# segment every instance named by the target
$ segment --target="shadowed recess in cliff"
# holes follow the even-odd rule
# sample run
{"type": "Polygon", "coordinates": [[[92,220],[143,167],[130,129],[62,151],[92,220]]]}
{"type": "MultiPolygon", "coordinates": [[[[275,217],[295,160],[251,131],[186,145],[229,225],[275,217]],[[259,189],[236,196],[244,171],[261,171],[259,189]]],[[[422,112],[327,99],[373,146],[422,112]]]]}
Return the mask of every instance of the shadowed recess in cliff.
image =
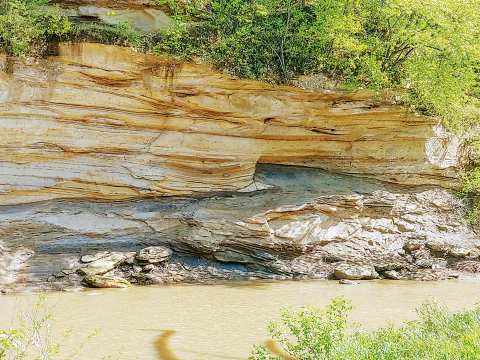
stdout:
{"type": "MultiPolygon", "coordinates": [[[[225,229],[256,214],[284,206],[299,206],[322,195],[368,193],[381,189],[399,190],[403,187],[385,184],[378,181],[336,174],[316,169],[273,165],[259,165],[256,172],[255,181],[264,184],[265,190],[249,193],[221,193],[205,197],[183,198],[174,197],[131,201],[103,202],[79,200],[55,200],[44,202],[0,207],[0,237],[11,252],[21,249],[34,249],[35,255],[28,263],[28,267],[20,271],[24,280],[28,282],[42,282],[52,274],[73,266],[81,254],[104,250],[117,251],[136,251],[144,247],[165,244],[173,247],[179,256],[175,260],[191,267],[209,266],[247,274],[248,270],[243,261],[251,262],[248,257],[237,256],[238,263],[230,263],[228,259],[242,253],[242,245],[238,248],[233,244],[213,254],[198,238],[206,231],[203,224],[217,224],[225,229]]],[[[266,259],[271,257],[260,244],[253,258],[266,259]]],[[[238,228],[238,237],[253,236],[245,233],[238,228]]]]}
{"type": "Polygon", "coordinates": [[[462,145],[455,137],[437,127],[433,120],[409,114],[399,106],[373,100],[368,93],[353,93],[309,91],[293,87],[275,86],[260,82],[234,79],[203,64],[181,63],[169,58],[160,58],[133,52],[128,49],[97,44],[59,44],[57,55],[36,63],[2,59],[10,71],[0,72],[0,204],[16,204],[54,199],[81,198],[96,200],[120,200],[145,197],[188,195],[222,191],[251,191],[260,189],[253,179],[257,163],[306,166],[383,180],[399,184],[455,186],[462,145]]]}

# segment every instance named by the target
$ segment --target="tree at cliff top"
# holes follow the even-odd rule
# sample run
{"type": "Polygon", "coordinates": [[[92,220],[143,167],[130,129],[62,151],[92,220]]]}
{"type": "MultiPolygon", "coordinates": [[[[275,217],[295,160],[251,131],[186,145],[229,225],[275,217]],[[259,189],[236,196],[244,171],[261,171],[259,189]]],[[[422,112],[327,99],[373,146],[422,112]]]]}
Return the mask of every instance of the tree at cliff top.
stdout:
{"type": "Polygon", "coordinates": [[[46,49],[48,42],[59,38],[66,35],[71,30],[71,25],[67,18],[61,15],[59,11],[53,7],[47,7],[48,0],[0,0],[0,46],[1,50],[11,55],[23,57],[29,55],[35,55],[42,54],[46,49]]]}
{"type": "Polygon", "coordinates": [[[157,53],[169,52],[184,56],[198,56],[235,75],[246,78],[261,79],[286,84],[299,75],[321,73],[339,82],[343,88],[391,89],[415,110],[431,115],[441,115],[453,128],[480,120],[479,102],[480,92],[480,0],[310,0],[204,0],[190,1],[158,0],[170,5],[179,16],[177,27],[168,33],[156,48],[157,53]]]}
{"type": "Polygon", "coordinates": [[[197,56],[237,76],[265,80],[278,83],[289,83],[300,75],[320,74],[331,80],[319,85],[327,85],[334,80],[340,87],[352,89],[367,88],[376,90],[389,89],[413,109],[429,115],[440,116],[452,127],[458,128],[480,121],[480,0],[201,0],[157,0],[161,4],[169,6],[177,19],[177,26],[166,34],[139,34],[126,24],[111,26],[95,23],[87,26],[82,23],[74,25],[54,6],[48,6],[49,0],[0,0],[0,48],[9,54],[20,56],[43,53],[50,40],[96,41],[133,46],[144,51],[168,52],[185,57],[197,56]]]}

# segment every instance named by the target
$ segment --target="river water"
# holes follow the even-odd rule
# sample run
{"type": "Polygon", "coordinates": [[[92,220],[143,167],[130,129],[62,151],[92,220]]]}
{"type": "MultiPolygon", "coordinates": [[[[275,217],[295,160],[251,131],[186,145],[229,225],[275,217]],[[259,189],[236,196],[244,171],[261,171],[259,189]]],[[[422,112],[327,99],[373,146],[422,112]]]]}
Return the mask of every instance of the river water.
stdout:
{"type": "MultiPolygon", "coordinates": [[[[97,332],[86,344],[77,359],[86,360],[95,360],[103,358],[129,360],[185,360],[246,359],[254,344],[263,343],[268,340],[266,326],[269,321],[278,317],[281,308],[287,306],[295,308],[305,305],[324,306],[334,297],[343,296],[353,301],[352,320],[370,329],[392,322],[396,323],[415,318],[415,307],[426,301],[436,299],[454,311],[472,306],[480,301],[480,282],[465,281],[414,282],[372,281],[353,286],[327,281],[251,283],[231,283],[220,285],[183,285],[152,287],[139,287],[117,290],[96,290],[76,292],[49,293],[46,304],[54,313],[53,332],[56,341],[61,342],[64,351],[76,349],[88,335],[97,332]]],[[[26,293],[0,297],[0,329],[15,325],[17,313],[29,308],[37,300],[38,295],[26,293]]]]}

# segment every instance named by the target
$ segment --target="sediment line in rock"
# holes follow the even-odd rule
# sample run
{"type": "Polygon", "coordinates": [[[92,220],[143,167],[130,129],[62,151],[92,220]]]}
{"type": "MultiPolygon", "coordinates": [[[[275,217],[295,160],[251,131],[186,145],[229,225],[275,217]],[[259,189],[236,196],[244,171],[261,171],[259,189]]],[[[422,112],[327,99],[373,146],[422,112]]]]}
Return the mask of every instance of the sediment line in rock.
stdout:
{"type": "Polygon", "coordinates": [[[269,189],[251,193],[227,193],[194,198],[142,199],[118,202],[95,202],[84,200],[54,200],[42,203],[0,207],[0,234],[10,262],[20,265],[15,271],[10,271],[13,288],[27,287],[60,288],[79,285],[86,273],[79,275],[83,256],[97,257],[106,251],[117,254],[107,272],[87,275],[106,275],[108,279],[94,279],[110,284],[118,277],[134,283],[201,282],[235,279],[322,279],[327,278],[360,279],[380,278],[433,280],[461,276],[477,276],[480,271],[480,239],[465,221],[461,202],[447,191],[438,189],[405,192],[403,188],[371,180],[333,174],[313,169],[275,166],[260,166],[255,180],[268,185],[269,189]],[[167,260],[144,269],[136,263],[126,261],[134,253],[152,246],[168,247],[174,255],[167,260]],[[24,261],[12,261],[16,257],[27,260],[25,268],[24,261]]]}
{"type": "Polygon", "coordinates": [[[400,184],[456,186],[461,146],[459,139],[445,132],[429,119],[407,114],[401,107],[373,101],[365,94],[308,91],[292,87],[277,87],[259,82],[234,79],[200,64],[182,64],[168,58],[163,59],[136,53],[124,48],[97,44],[60,44],[58,55],[41,61],[26,62],[3,57],[0,84],[0,204],[14,204],[62,198],[82,198],[117,200],[151,196],[189,195],[206,192],[255,190],[263,186],[253,181],[256,164],[261,163],[298,165],[375,178],[400,184]]]}

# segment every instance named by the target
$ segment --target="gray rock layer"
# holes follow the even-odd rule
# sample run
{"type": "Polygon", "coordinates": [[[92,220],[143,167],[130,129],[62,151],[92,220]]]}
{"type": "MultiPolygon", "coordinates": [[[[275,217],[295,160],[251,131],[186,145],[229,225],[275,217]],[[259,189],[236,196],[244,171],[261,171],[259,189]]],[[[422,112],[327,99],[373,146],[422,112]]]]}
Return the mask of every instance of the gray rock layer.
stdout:
{"type": "Polygon", "coordinates": [[[405,192],[403,188],[357,178],[331,174],[317,170],[291,167],[266,166],[258,169],[256,179],[269,185],[269,189],[253,193],[241,194],[224,193],[202,198],[175,198],[118,202],[53,201],[31,205],[3,206],[0,212],[0,237],[3,243],[3,260],[24,248],[35,250],[35,256],[27,261],[28,268],[17,267],[8,271],[11,286],[66,286],[79,283],[82,275],[102,275],[123,278],[135,283],[158,283],[182,281],[204,281],[224,279],[273,278],[322,278],[369,279],[373,278],[434,280],[474,274],[480,270],[480,240],[464,220],[462,203],[449,192],[439,189],[405,192]],[[115,250],[115,254],[100,251],[115,250]]]}

